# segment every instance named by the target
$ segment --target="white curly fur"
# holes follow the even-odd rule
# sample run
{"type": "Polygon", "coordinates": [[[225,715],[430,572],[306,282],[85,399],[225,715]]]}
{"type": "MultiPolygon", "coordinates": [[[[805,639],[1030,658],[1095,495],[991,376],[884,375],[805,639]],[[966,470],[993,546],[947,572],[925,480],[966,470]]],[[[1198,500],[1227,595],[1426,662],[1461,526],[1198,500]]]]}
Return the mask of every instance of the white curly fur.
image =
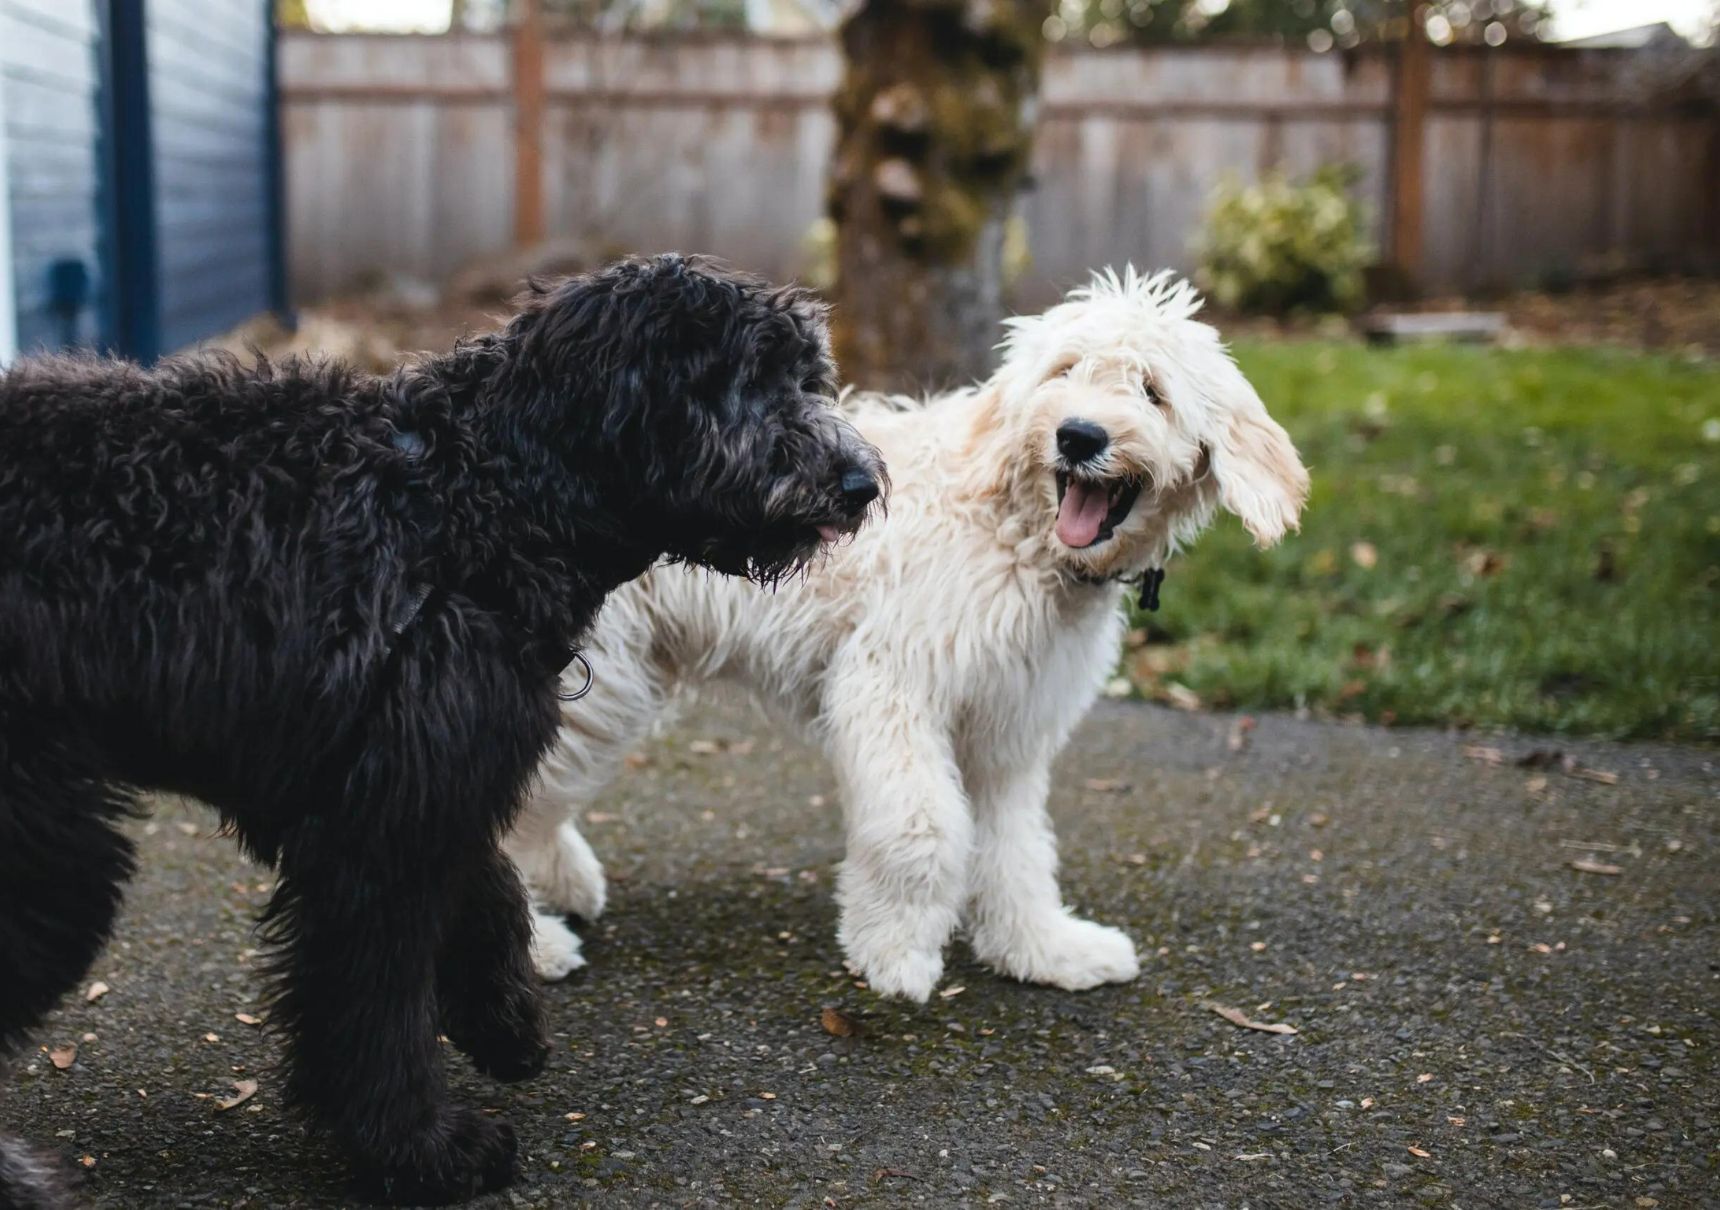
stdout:
{"type": "MultiPolygon", "coordinates": [[[[825,748],[841,783],[848,846],[839,881],[840,941],[849,962],[877,992],[925,1001],[941,978],[946,941],[963,928],[977,956],[1001,974],[1073,990],[1134,978],[1139,969],[1133,943],[1119,930],[1074,917],[1062,904],[1047,796],[1051,764],[1114,665],[1122,626],[1120,578],[1161,564],[1198,534],[1222,504],[1265,546],[1296,524],[1308,479],[1285,432],[1271,419],[1210,326],[1194,321],[1199,296],[1171,274],[1103,273],[1043,314],[1010,319],[1001,368],[984,384],[925,402],[861,395],[849,400],[857,425],[885,454],[894,482],[889,513],[806,577],[773,593],[677,567],[661,568],[615,593],[585,649],[598,676],[590,696],[565,710],[563,736],[508,847],[543,907],[594,916],[605,900],[600,866],[572,822],[679,691],[709,683],[737,683],[825,748]],[[1111,442],[1081,473],[1106,480],[1140,478],[1147,486],[1110,538],[1078,550],[1058,539],[1057,427],[1075,417],[1102,425],[1111,442]]],[[[538,912],[539,973],[555,978],[580,963],[577,938],[552,913],[538,912]]]]}

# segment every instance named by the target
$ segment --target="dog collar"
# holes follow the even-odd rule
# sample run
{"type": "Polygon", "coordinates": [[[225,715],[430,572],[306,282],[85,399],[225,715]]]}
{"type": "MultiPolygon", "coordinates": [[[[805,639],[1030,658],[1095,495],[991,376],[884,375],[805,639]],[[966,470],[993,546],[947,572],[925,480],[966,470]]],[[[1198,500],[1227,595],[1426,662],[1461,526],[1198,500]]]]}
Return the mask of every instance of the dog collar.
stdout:
{"type": "Polygon", "coordinates": [[[1139,607],[1148,612],[1157,612],[1160,607],[1160,590],[1167,572],[1161,567],[1152,567],[1138,574],[1122,574],[1105,577],[1096,577],[1075,573],[1074,578],[1083,585],[1100,586],[1114,583],[1133,584],[1139,589],[1139,607]]]}
{"type": "MultiPolygon", "coordinates": [[[[584,655],[571,645],[553,640],[542,640],[540,645],[548,650],[545,667],[558,681],[557,697],[564,702],[578,701],[590,692],[595,678],[592,667],[584,655]],[[561,675],[576,662],[584,673],[584,682],[579,688],[570,692],[559,687],[561,675]]],[[[392,658],[398,641],[420,619],[440,606],[446,594],[429,581],[422,581],[413,585],[387,624],[391,637],[385,658],[392,658]]],[[[422,435],[412,430],[397,429],[389,435],[390,443],[411,462],[420,461],[428,444],[422,435]]]]}

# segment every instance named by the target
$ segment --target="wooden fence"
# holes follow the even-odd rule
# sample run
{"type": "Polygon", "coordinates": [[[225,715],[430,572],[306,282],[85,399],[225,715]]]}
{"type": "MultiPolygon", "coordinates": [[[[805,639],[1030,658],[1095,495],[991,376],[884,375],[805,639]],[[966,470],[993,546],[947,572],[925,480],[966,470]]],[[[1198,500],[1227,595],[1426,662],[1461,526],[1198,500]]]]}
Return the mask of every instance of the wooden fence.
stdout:
{"type": "MultiPolygon", "coordinates": [[[[1354,162],[1383,254],[1426,289],[1472,288],[1579,271],[1601,259],[1660,270],[1714,266],[1720,258],[1720,123],[1712,103],[1663,96],[1646,84],[1639,52],[1519,48],[1433,51],[1405,62],[1391,47],[1337,55],[1251,45],[1058,52],[1047,63],[1033,189],[1025,202],[1034,267],[1022,297],[1031,303],[1104,263],[1190,267],[1190,241],[1217,183],[1278,168],[1297,175],[1334,161],[1354,162]]],[[[291,268],[299,298],[321,297],[382,273],[434,278],[537,235],[577,235],[599,249],[706,249],[770,275],[789,276],[804,267],[804,237],[819,215],[834,126],[828,103],[841,69],[834,43],[723,38],[538,38],[516,36],[285,36],[281,44],[291,268]]]]}

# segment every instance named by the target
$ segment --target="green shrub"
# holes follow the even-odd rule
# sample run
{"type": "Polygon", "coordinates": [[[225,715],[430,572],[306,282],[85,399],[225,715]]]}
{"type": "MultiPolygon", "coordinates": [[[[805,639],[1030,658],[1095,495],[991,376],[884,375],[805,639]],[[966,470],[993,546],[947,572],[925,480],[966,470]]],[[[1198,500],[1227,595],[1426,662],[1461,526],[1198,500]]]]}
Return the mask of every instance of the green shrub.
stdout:
{"type": "Polygon", "coordinates": [[[1364,207],[1349,192],[1360,176],[1353,166],[1331,164],[1299,182],[1274,173],[1253,184],[1227,183],[1217,191],[1197,243],[1198,281],[1215,303],[1229,310],[1274,314],[1300,310],[1341,311],[1354,309],[1364,301],[1363,269],[1376,255],[1367,237],[1364,207]]]}

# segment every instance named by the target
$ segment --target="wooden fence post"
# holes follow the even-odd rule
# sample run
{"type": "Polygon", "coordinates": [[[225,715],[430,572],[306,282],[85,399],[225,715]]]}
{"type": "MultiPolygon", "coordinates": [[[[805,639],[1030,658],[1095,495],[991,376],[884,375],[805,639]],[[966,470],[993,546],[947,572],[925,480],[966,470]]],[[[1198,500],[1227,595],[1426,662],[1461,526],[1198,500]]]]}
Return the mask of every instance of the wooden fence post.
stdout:
{"type": "Polygon", "coordinates": [[[545,102],[543,21],[540,0],[517,0],[519,14],[514,28],[512,68],[515,150],[515,192],[514,237],[516,245],[525,246],[541,241],[545,233],[542,151],[545,102]]]}
{"type": "Polygon", "coordinates": [[[1390,260],[1403,288],[1413,292],[1420,275],[1423,243],[1425,130],[1430,86],[1430,49],[1425,27],[1426,4],[1411,3],[1408,28],[1398,47],[1392,99],[1390,260]]]}

